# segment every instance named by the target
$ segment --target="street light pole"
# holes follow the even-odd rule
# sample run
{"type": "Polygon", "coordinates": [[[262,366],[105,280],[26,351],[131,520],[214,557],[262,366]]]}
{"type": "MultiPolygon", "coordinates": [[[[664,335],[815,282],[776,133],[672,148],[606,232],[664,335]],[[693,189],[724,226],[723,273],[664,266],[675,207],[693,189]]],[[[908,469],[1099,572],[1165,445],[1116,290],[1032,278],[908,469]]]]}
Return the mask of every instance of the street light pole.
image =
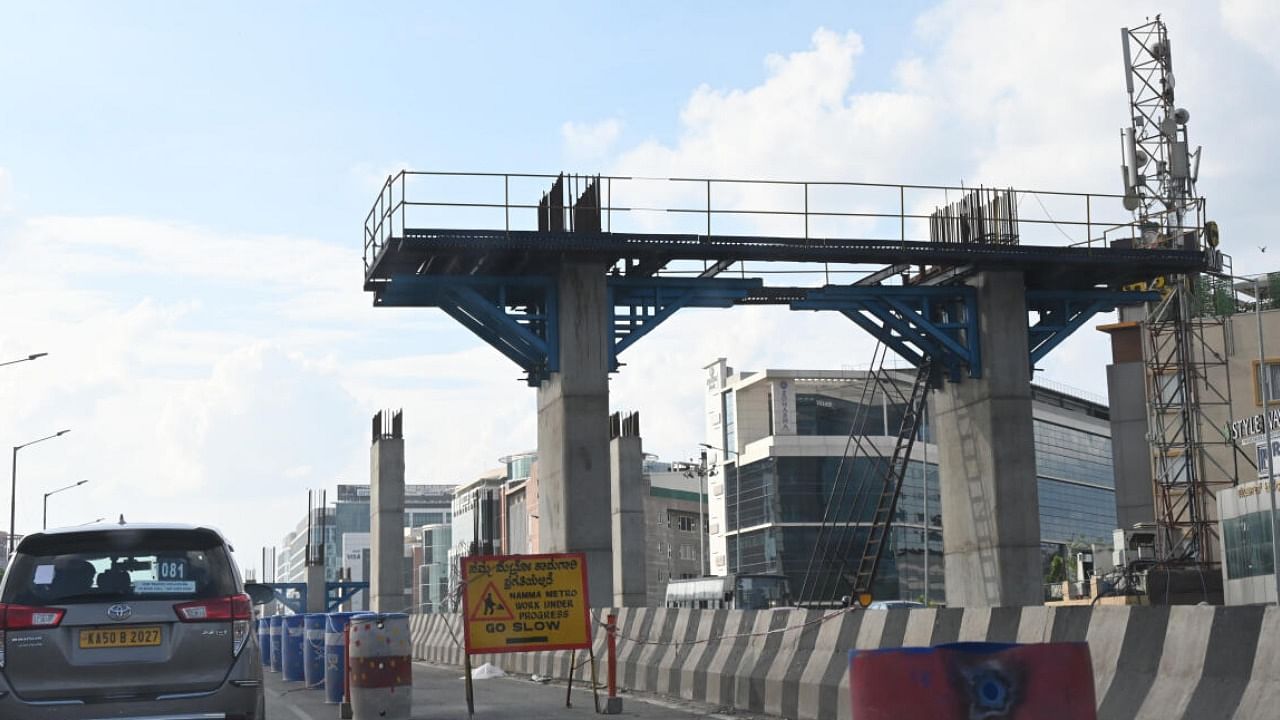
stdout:
{"type": "Polygon", "coordinates": [[[53,434],[13,447],[11,477],[11,499],[9,533],[7,540],[7,553],[11,555],[15,546],[16,504],[16,464],[18,451],[26,447],[67,434],[71,429],[65,429],[53,434]]]}
{"type": "Polygon", "coordinates": [[[26,357],[8,361],[0,362],[0,367],[35,360],[48,355],[48,353],[45,353],[37,353],[31,354],[26,357]]]}
{"type": "Polygon", "coordinates": [[[1280,538],[1277,533],[1280,529],[1277,513],[1274,460],[1269,406],[1270,396],[1270,376],[1267,371],[1263,329],[1261,314],[1261,296],[1258,275],[1253,278],[1254,285],[1255,313],[1259,351],[1259,367],[1262,414],[1268,473],[1268,496],[1270,501],[1271,527],[1272,572],[1276,591],[1276,603],[1280,606],[1280,538]]]}
{"type": "Polygon", "coordinates": [[[47,529],[47,515],[48,499],[51,495],[80,486],[88,482],[88,480],[86,479],[73,484],[44,493],[43,500],[43,513],[42,530],[47,529]]]}

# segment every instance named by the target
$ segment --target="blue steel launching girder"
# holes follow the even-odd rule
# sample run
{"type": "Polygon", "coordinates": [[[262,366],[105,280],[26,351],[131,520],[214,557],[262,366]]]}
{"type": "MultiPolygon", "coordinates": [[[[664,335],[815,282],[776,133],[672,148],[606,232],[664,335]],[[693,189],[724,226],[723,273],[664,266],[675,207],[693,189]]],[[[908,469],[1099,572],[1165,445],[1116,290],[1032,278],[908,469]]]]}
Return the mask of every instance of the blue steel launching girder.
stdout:
{"type": "MultiPolygon", "coordinates": [[[[276,599],[296,614],[306,613],[308,594],[306,583],[263,583],[273,590],[276,599]],[[289,591],[294,591],[297,595],[290,596],[289,591]]],[[[333,612],[340,606],[360,592],[367,590],[369,586],[368,582],[332,581],[325,584],[326,592],[326,612],[333,612]]]]}
{"type": "MultiPolygon", "coordinates": [[[[525,370],[529,384],[534,386],[559,369],[557,294],[554,278],[546,276],[501,277],[497,276],[400,276],[380,287],[375,301],[378,306],[437,306],[525,370]]],[[[612,340],[609,352],[610,372],[619,369],[618,355],[681,308],[692,307],[728,308],[764,284],[761,279],[622,277],[607,277],[608,319],[612,340]]]]}
{"type": "MultiPolygon", "coordinates": [[[[559,369],[558,298],[554,277],[540,275],[516,276],[419,275],[398,277],[379,286],[375,301],[378,306],[437,306],[526,371],[528,384],[535,386],[559,369]]],[[[928,359],[936,361],[952,381],[959,381],[965,373],[976,378],[982,375],[976,290],[968,285],[941,286],[827,286],[812,289],[792,288],[805,297],[786,301],[793,310],[838,310],[917,368],[928,359]]],[[[692,307],[726,308],[745,302],[759,301],[764,288],[762,279],[650,277],[607,276],[607,319],[610,335],[609,370],[618,371],[620,354],[680,309],[692,307]]],[[[1027,311],[1039,317],[1028,329],[1029,360],[1032,367],[1097,313],[1158,298],[1158,293],[1102,290],[1052,290],[1030,289],[1026,291],[1027,311]]]]}
{"type": "Polygon", "coordinates": [[[963,285],[948,286],[828,286],[810,291],[806,299],[790,302],[790,308],[797,310],[835,310],[841,312],[916,367],[931,359],[939,363],[952,381],[959,381],[966,370],[971,377],[980,377],[982,372],[981,354],[977,330],[977,301],[975,288],[963,285]]]}
{"type": "Polygon", "coordinates": [[[1118,306],[1160,300],[1159,292],[1127,292],[1104,290],[1078,290],[1066,291],[1044,290],[1026,290],[1026,301],[1028,312],[1038,314],[1038,321],[1028,328],[1028,343],[1032,368],[1054,348],[1098,313],[1112,311],[1118,306]]]}
{"type": "Polygon", "coordinates": [[[379,290],[374,302],[379,306],[438,307],[509,358],[528,374],[528,383],[534,387],[559,367],[557,292],[554,279],[547,276],[436,276],[398,276],[379,290]]]}
{"type": "Polygon", "coordinates": [[[610,350],[610,370],[615,372],[619,368],[618,355],[679,310],[687,307],[722,308],[730,307],[764,284],[762,279],[633,277],[611,276],[607,280],[608,303],[610,308],[610,324],[613,340],[610,350]]]}

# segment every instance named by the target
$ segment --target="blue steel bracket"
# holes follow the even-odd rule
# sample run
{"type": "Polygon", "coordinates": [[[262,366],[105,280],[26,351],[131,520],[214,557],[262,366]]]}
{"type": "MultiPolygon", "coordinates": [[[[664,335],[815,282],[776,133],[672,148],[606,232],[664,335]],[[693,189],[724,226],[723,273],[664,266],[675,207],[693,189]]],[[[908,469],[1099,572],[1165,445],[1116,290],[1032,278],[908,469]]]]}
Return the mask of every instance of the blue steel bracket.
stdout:
{"type": "Polygon", "coordinates": [[[609,321],[612,340],[610,344],[609,368],[612,373],[619,369],[618,356],[624,351],[680,309],[692,307],[713,308],[729,308],[756,289],[763,287],[763,280],[758,278],[670,278],[610,276],[607,280],[607,300],[609,307],[609,321]]]}
{"type": "Polygon", "coordinates": [[[558,312],[556,283],[551,276],[504,277],[500,276],[398,276],[375,291],[375,307],[438,307],[510,359],[526,372],[528,385],[536,386],[559,368],[558,312]]]}
{"type": "Polygon", "coordinates": [[[1065,339],[1099,313],[1114,310],[1117,306],[1135,304],[1160,300],[1158,292],[1127,292],[1104,290],[1059,291],[1029,290],[1025,293],[1028,312],[1038,314],[1038,320],[1028,328],[1028,343],[1032,368],[1065,339]]]}
{"type": "Polygon", "coordinates": [[[296,614],[304,613],[307,602],[307,588],[306,583],[265,583],[272,589],[276,599],[296,614]],[[287,595],[290,590],[297,591],[297,597],[292,598],[287,595]]]}
{"type": "Polygon", "coordinates": [[[365,582],[332,582],[326,582],[326,612],[334,612],[342,605],[360,592],[368,590],[369,584],[365,582]]]}
{"type": "Polygon", "coordinates": [[[933,287],[895,286],[829,286],[808,292],[806,299],[789,303],[792,310],[835,310],[841,312],[917,368],[930,359],[940,363],[951,381],[958,382],[965,373],[974,378],[982,376],[976,292],[972,287],[962,285],[933,287]]]}

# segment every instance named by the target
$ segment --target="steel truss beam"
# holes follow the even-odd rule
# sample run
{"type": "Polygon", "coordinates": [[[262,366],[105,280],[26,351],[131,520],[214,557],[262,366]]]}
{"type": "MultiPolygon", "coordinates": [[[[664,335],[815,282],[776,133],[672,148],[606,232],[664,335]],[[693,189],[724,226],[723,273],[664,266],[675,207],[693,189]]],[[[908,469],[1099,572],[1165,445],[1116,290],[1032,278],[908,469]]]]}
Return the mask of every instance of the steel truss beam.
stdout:
{"type": "MultiPolygon", "coordinates": [[[[509,277],[489,276],[404,276],[378,287],[375,306],[438,307],[526,371],[528,384],[535,386],[559,369],[557,295],[554,278],[543,276],[509,277]]],[[[634,278],[615,276],[607,278],[608,320],[613,339],[610,349],[610,371],[619,369],[618,355],[683,307],[730,307],[764,285],[761,279],[634,278]]]]}
{"type": "Polygon", "coordinates": [[[618,355],[679,310],[687,307],[729,308],[763,285],[762,279],[616,277],[608,277],[608,302],[610,309],[610,324],[613,340],[610,352],[610,370],[615,372],[619,368],[618,355]]]}
{"type": "Polygon", "coordinates": [[[835,310],[841,312],[916,367],[932,359],[940,363],[952,381],[959,381],[966,370],[971,377],[981,377],[982,366],[978,336],[976,291],[971,287],[958,285],[941,287],[896,286],[828,286],[808,292],[807,299],[790,303],[793,310],[835,310]]]}
{"type": "Polygon", "coordinates": [[[1120,305],[1127,305],[1159,300],[1159,294],[1152,292],[1123,292],[1104,290],[1057,291],[1043,290],[1026,290],[1026,300],[1028,313],[1038,313],[1038,320],[1028,328],[1028,343],[1032,368],[1054,348],[1098,313],[1111,311],[1120,305]]]}
{"type": "Polygon", "coordinates": [[[526,372],[528,385],[536,386],[559,368],[558,319],[557,295],[554,279],[547,276],[400,276],[376,290],[375,306],[438,307],[510,359],[526,372]]]}
{"type": "MultiPolygon", "coordinates": [[[[306,613],[308,594],[307,583],[263,583],[272,589],[276,600],[284,605],[296,614],[306,613]],[[297,593],[295,597],[288,597],[289,590],[297,593]]],[[[369,582],[333,581],[325,582],[326,602],[326,611],[331,612],[362,591],[366,591],[369,586],[369,582]]]]}

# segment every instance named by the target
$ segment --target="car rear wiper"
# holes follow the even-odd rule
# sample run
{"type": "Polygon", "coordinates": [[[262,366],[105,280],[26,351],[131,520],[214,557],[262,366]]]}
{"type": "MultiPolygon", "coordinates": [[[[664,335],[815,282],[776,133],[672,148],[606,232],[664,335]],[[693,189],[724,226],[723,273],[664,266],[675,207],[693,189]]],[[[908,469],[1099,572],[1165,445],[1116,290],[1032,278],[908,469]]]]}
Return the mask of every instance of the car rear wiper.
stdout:
{"type": "Polygon", "coordinates": [[[61,603],[65,603],[85,600],[112,601],[127,600],[130,596],[125,593],[114,592],[110,593],[92,592],[86,592],[52,598],[44,602],[55,605],[61,603]]]}

